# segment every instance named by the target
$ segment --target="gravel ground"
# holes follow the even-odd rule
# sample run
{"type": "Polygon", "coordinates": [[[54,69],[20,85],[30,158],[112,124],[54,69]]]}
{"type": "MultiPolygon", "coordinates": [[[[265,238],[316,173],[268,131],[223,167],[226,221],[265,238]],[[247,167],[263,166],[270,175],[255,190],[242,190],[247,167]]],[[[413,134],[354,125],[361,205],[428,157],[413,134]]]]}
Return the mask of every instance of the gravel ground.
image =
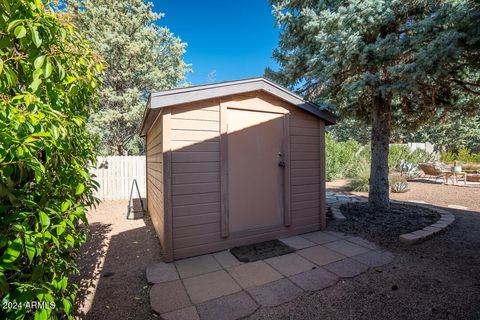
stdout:
{"type": "MultiPolygon", "coordinates": [[[[396,194],[392,198],[404,200],[420,200],[439,205],[458,204],[469,207],[470,211],[453,211],[458,219],[445,233],[414,247],[393,246],[388,249],[396,255],[395,261],[386,267],[378,268],[352,279],[339,282],[336,286],[316,293],[305,294],[292,302],[276,307],[257,310],[249,319],[425,319],[480,319],[480,202],[480,188],[469,188],[417,183],[410,183],[411,191],[404,194],[396,194]]],[[[150,311],[145,274],[147,265],[161,260],[160,248],[153,228],[149,219],[125,220],[127,201],[107,201],[88,214],[93,234],[83,248],[79,263],[82,274],[74,279],[81,285],[77,305],[81,319],[159,319],[150,311]]],[[[328,186],[331,191],[343,189],[342,184],[328,186]]]]}
{"type": "Polygon", "coordinates": [[[382,319],[430,319],[434,320],[447,319],[480,319],[480,214],[476,213],[455,211],[457,222],[444,233],[419,245],[408,247],[396,246],[388,249],[396,255],[394,262],[384,267],[374,269],[353,279],[341,281],[337,285],[316,293],[305,294],[293,301],[277,307],[261,309],[248,319],[343,319],[382,319]]]}
{"type": "Polygon", "coordinates": [[[129,220],[125,219],[128,201],[105,201],[96,210],[92,210],[88,216],[92,232],[87,243],[83,246],[79,260],[80,276],[73,278],[80,286],[77,302],[78,318],[85,319],[150,319],[158,317],[151,312],[148,297],[149,287],[146,283],[145,272],[147,265],[161,260],[160,246],[152,225],[149,219],[129,220]]]}
{"type": "Polygon", "coordinates": [[[440,219],[440,215],[435,211],[413,205],[409,205],[391,204],[390,210],[385,212],[373,210],[369,208],[367,203],[350,203],[341,205],[341,210],[346,217],[346,221],[340,221],[330,220],[329,227],[335,228],[338,231],[362,237],[387,247],[398,242],[398,237],[402,234],[409,233],[426,227],[436,222],[440,219]]]}
{"type": "MultiPolygon", "coordinates": [[[[402,201],[409,200],[417,200],[440,206],[446,207],[449,205],[459,205],[467,207],[470,210],[480,212],[480,186],[478,185],[474,187],[464,187],[462,182],[458,183],[461,185],[447,185],[440,183],[436,183],[425,181],[409,181],[409,191],[405,193],[391,193],[390,195],[391,199],[402,201]]],[[[359,192],[347,192],[349,180],[339,180],[331,182],[327,182],[327,188],[330,191],[349,193],[367,197],[367,193],[359,192]]]]}

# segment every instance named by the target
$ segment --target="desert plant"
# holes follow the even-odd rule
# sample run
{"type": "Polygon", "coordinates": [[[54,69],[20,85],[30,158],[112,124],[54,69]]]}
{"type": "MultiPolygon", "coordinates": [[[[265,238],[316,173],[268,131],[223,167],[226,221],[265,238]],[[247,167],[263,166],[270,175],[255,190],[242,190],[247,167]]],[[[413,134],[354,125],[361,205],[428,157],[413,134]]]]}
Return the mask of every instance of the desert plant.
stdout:
{"type": "Polygon", "coordinates": [[[396,193],[404,193],[408,191],[408,182],[404,181],[397,181],[399,182],[395,182],[391,187],[391,192],[396,193]]]}
{"type": "Polygon", "coordinates": [[[403,176],[399,176],[394,174],[389,177],[389,183],[391,192],[396,193],[403,193],[409,191],[408,184],[405,177],[403,176]]]}
{"type": "Polygon", "coordinates": [[[97,101],[98,77],[102,70],[102,66],[91,53],[87,44],[72,26],[59,22],[53,10],[48,7],[48,1],[22,0],[5,0],[0,3],[0,217],[0,298],[4,307],[0,311],[0,319],[64,319],[72,317],[76,286],[69,282],[69,277],[76,272],[75,259],[78,248],[85,241],[86,209],[97,202],[93,194],[96,184],[92,181],[88,171],[89,164],[95,161],[94,145],[85,125],[97,101]],[[26,308],[27,302],[38,302],[43,308],[26,308]]]}
{"type": "Polygon", "coordinates": [[[405,160],[401,160],[400,163],[400,170],[401,176],[405,178],[406,179],[412,179],[418,177],[420,173],[419,173],[417,165],[414,164],[405,160]]]}
{"type": "Polygon", "coordinates": [[[355,170],[352,175],[352,179],[350,185],[350,187],[352,191],[361,192],[368,192],[369,190],[370,168],[370,163],[366,161],[360,161],[357,165],[355,170]]]}

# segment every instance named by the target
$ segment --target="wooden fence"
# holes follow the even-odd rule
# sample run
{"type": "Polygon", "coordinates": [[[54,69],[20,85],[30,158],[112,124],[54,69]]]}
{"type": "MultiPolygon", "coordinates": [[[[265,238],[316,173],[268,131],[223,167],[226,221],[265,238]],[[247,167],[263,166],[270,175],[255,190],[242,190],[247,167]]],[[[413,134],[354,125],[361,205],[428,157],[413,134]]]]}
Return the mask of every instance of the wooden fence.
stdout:
{"type": "MultiPolygon", "coordinates": [[[[140,190],[141,197],[146,198],[146,171],[145,156],[102,156],[97,158],[97,168],[92,170],[91,173],[95,175],[94,179],[101,185],[96,195],[100,200],[116,200],[129,199],[133,179],[136,179],[140,190]]],[[[136,189],[134,189],[133,197],[138,198],[136,189]]]]}

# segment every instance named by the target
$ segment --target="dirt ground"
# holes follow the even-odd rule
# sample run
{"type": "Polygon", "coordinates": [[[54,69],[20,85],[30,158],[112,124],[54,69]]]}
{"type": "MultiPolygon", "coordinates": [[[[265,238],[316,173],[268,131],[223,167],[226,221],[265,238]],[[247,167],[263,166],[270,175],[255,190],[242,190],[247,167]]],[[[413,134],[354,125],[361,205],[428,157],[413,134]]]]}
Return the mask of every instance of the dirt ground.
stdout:
{"type": "Polygon", "coordinates": [[[152,224],[148,218],[136,220],[127,220],[126,216],[128,201],[105,201],[96,210],[92,210],[88,216],[91,228],[91,235],[88,241],[83,247],[79,260],[80,276],[73,278],[79,285],[79,293],[77,298],[78,318],[83,319],[147,319],[158,318],[150,309],[148,296],[149,288],[146,282],[145,275],[146,267],[150,264],[161,260],[160,246],[152,224]]]}
{"type": "MultiPolygon", "coordinates": [[[[410,183],[411,191],[404,194],[394,194],[392,198],[424,201],[441,206],[455,204],[469,207],[468,211],[451,210],[458,219],[446,232],[422,244],[411,247],[393,246],[388,249],[396,255],[394,262],[387,266],[374,269],[353,279],[345,280],[330,288],[316,293],[306,293],[294,301],[274,308],[262,308],[248,319],[436,319],[480,319],[480,188],[472,188],[416,183],[410,183]]],[[[81,275],[75,279],[81,284],[78,304],[81,319],[159,319],[150,309],[148,298],[148,288],[145,278],[145,268],[151,263],[161,260],[160,248],[152,224],[148,218],[137,220],[126,220],[127,201],[110,201],[103,203],[89,214],[92,230],[92,235],[82,251],[79,262],[81,275]]],[[[328,185],[329,191],[345,191],[345,181],[328,185]]]]}
{"type": "MultiPolygon", "coordinates": [[[[409,191],[405,193],[391,193],[390,195],[391,199],[403,201],[410,200],[424,201],[428,203],[444,207],[451,205],[458,205],[466,207],[470,210],[480,212],[480,186],[470,187],[463,186],[461,181],[458,185],[447,185],[440,183],[435,183],[423,180],[421,181],[409,181],[409,191]]],[[[338,180],[331,182],[327,182],[327,189],[328,191],[354,194],[367,197],[369,194],[362,192],[348,192],[348,180],[338,180]]]]}

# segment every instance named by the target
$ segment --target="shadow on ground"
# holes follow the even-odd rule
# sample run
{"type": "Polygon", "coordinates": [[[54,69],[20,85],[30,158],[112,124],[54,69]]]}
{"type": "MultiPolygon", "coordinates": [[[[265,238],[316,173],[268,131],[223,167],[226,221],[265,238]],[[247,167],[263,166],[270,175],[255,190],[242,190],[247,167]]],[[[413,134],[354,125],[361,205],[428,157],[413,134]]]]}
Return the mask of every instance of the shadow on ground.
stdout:
{"type": "Polygon", "coordinates": [[[398,245],[387,249],[396,255],[394,262],[389,265],[374,269],[353,279],[347,279],[326,290],[310,294],[305,294],[293,301],[275,308],[261,309],[248,319],[369,319],[472,319],[480,319],[480,215],[476,211],[449,210],[456,215],[456,221],[444,232],[421,244],[410,246],[398,245]]]}
{"type": "Polygon", "coordinates": [[[74,278],[75,282],[79,284],[79,290],[76,303],[77,309],[77,316],[82,319],[151,319],[153,315],[150,309],[148,295],[149,289],[145,277],[145,270],[148,265],[161,259],[160,248],[153,227],[149,218],[145,217],[143,223],[122,218],[118,221],[127,226],[125,231],[117,232],[111,225],[97,222],[91,224],[91,235],[86,243],[82,248],[79,259],[80,275],[74,278]],[[131,226],[144,225],[135,229],[131,226]]]}

